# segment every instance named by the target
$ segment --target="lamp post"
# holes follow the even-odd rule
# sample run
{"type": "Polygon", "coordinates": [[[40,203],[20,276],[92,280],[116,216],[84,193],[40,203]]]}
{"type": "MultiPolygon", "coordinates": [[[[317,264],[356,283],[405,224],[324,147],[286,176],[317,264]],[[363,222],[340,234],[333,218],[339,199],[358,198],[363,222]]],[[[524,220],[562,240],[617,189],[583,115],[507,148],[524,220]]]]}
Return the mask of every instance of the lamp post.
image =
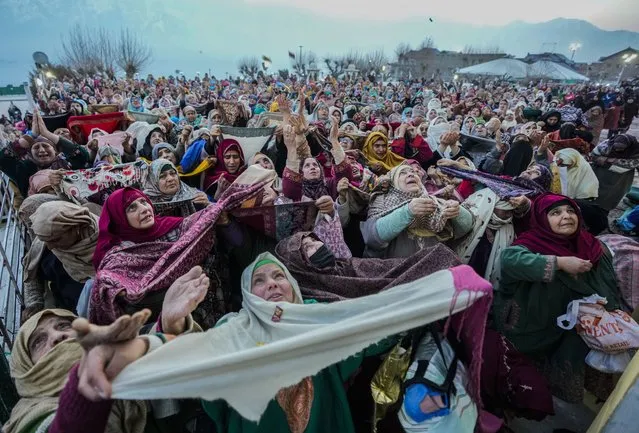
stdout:
{"type": "Polygon", "coordinates": [[[571,57],[571,61],[574,60],[574,56],[576,51],[580,49],[582,46],[582,44],[578,42],[574,42],[569,45],[569,49],[572,53],[571,57]]]}
{"type": "Polygon", "coordinates": [[[621,70],[617,81],[617,85],[621,84],[623,74],[628,64],[629,64],[638,57],[636,53],[631,54],[627,53],[622,56],[623,62],[623,66],[621,70]]]}

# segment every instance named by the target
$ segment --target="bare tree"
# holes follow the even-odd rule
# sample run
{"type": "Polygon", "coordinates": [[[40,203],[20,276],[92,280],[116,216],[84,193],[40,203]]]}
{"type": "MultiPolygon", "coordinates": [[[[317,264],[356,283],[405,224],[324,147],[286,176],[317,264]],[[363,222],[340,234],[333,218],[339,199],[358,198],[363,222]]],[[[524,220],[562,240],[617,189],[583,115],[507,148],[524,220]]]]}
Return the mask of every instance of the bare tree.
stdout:
{"type": "Polygon", "coordinates": [[[122,30],[119,39],[114,38],[112,34],[105,28],[84,28],[78,25],[73,27],[62,41],[62,49],[61,64],[76,71],[82,75],[92,75],[99,72],[107,75],[111,78],[115,77],[116,65],[126,73],[127,77],[131,77],[146,66],[151,58],[151,49],[135,35],[128,30],[122,30]]]}
{"type": "Polygon", "coordinates": [[[395,52],[398,60],[399,60],[412,50],[410,45],[407,43],[401,43],[396,47],[395,52]]]}
{"type": "Polygon", "coordinates": [[[312,51],[307,51],[299,55],[295,59],[291,59],[293,71],[297,74],[301,76],[306,76],[311,65],[312,64],[316,64],[318,58],[316,54],[312,51]]]}
{"type": "Polygon", "coordinates": [[[435,45],[433,38],[430,36],[427,37],[427,38],[423,40],[419,46],[419,50],[421,50],[429,48],[436,48],[435,45]]]}
{"type": "Polygon", "coordinates": [[[244,57],[239,60],[238,65],[238,69],[240,73],[247,77],[254,78],[257,74],[259,70],[260,66],[259,61],[257,57],[253,56],[254,57],[244,57]]]}
{"type": "Polygon", "coordinates": [[[116,63],[125,73],[127,78],[131,78],[137,73],[141,71],[150,61],[152,56],[152,52],[149,46],[144,43],[139,37],[128,30],[123,29],[120,34],[120,38],[117,42],[116,57],[116,63]]]}
{"type": "Polygon", "coordinates": [[[461,53],[466,54],[504,54],[504,51],[497,45],[482,47],[478,47],[471,45],[466,45],[461,53]]]}
{"type": "Polygon", "coordinates": [[[339,77],[345,71],[348,66],[346,56],[334,56],[328,55],[323,58],[324,63],[329,71],[329,74],[334,77],[339,77]]]}
{"type": "Polygon", "coordinates": [[[375,75],[381,75],[383,67],[388,64],[388,58],[385,53],[383,49],[370,52],[364,54],[359,57],[356,61],[357,67],[364,76],[375,75]]]}
{"type": "Polygon", "coordinates": [[[77,25],[71,29],[67,35],[62,41],[62,50],[61,63],[66,66],[76,70],[82,74],[94,74],[98,72],[105,73],[111,77],[115,76],[115,51],[112,37],[105,28],[92,29],[86,28],[77,25]]]}

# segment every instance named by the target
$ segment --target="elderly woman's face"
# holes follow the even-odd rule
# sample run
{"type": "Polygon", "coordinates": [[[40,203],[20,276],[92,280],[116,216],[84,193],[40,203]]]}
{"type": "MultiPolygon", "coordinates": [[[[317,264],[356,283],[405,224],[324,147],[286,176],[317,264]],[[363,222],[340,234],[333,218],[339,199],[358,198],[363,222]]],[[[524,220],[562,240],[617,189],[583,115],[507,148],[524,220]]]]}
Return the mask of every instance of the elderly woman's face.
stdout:
{"type": "Polygon", "coordinates": [[[222,117],[220,113],[218,112],[213,112],[213,113],[211,116],[211,120],[215,126],[221,123],[222,121],[222,117]]]}
{"type": "Polygon", "coordinates": [[[260,155],[255,161],[255,165],[260,165],[262,168],[270,170],[274,170],[274,167],[271,161],[268,157],[264,155],[260,155]]]}
{"type": "Polygon", "coordinates": [[[31,148],[31,154],[37,165],[42,166],[46,166],[52,164],[56,157],[56,151],[54,147],[50,144],[46,142],[36,142],[31,148]]]}
{"type": "Polygon", "coordinates": [[[304,162],[302,167],[302,171],[303,179],[310,180],[317,180],[321,178],[321,168],[317,161],[313,158],[307,158],[304,162]]]}
{"type": "Polygon", "coordinates": [[[155,222],[154,212],[151,204],[144,198],[140,197],[127,206],[126,213],[127,221],[132,228],[142,230],[151,228],[155,222]]]}
{"type": "Polygon", "coordinates": [[[186,119],[190,122],[194,122],[197,116],[197,115],[195,110],[188,110],[185,114],[186,119]]]}
{"type": "Polygon", "coordinates": [[[322,241],[318,240],[311,236],[305,236],[302,240],[301,247],[302,245],[302,251],[304,255],[307,259],[317,252],[324,244],[322,241]]]}
{"type": "Polygon", "coordinates": [[[74,337],[75,333],[71,326],[71,318],[65,317],[60,317],[52,314],[46,315],[42,318],[29,338],[27,345],[32,362],[35,364],[45,355],[58,344],[66,340],[74,337]]]}
{"type": "Polygon", "coordinates": [[[156,130],[151,133],[150,138],[150,142],[151,146],[154,146],[160,143],[165,142],[165,138],[164,134],[160,131],[156,130]]]}
{"type": "Polygon", "coordinates": [[[574,234],[578,229],[578,224],[579,220],[575,210],[570,204],[566,204],[554,208],[547,213],[548,222],[551,229],[554,233],[568,237],[574,234]]]}
{"type": "Polygon", "coordinates": [[[273,263],[268,263],[256,269],[253,273],[251,281],[251,293],[266,301],[273,302],[287,302],[292,303],[295,299],[292,286],[283,270],[277,265],[273,263]]]}
{"type": "Polygon", "coordinates": [[[532,180],[539,178],[541,175],[541,170],[535,165],[533,165],[519,175],[523,178],[525,179],[532,180]]]}
{"type": "Polygon", "coordinates": [[[180,185],[180,180],[177,173],[174,169],[167,169],[169,170],[162,171],[159,177],[159,182],[158,186],[160,191],[164,194],[169,195],[175,195],[179,191],[180,185]]]}
{"type": "Polygon", "coordinates": [[[344,136],[346,137],[341,137],[339,140],[341,147],[345,150],[349,150],[353,149],[354,144],[353,140],[349,137],[344,136]]]}
{"type": "Polygon", "coordinates": [[[487,131],[485,126],[483,125],[476,125],[474,129],[475,136],[484,137],[487,135],[487,131]]]}
{"type": "Polygon", "coordinates": [[[70,141],[72,140],[70,132],[67,128],[60,128],[55,131],[55,134],[60,136],[70,141]]]}
{"type": "Polygon", "coordinates": [[[161,159],[165,159],[172,162],[175,165],[177,165],[177,162],[175,154],[169,149],[165,148],[163,148],[159,150],[158,154],[158,158],[161,159]]]}
{"type": "Polygon", "coordinates": [[[410,166],[400,171],[398,175],[397,182],[398,183],[397,187],[400,191],[408,193],[419,193],[421,190],[421,186],[420,181],[418,175],[410,166]]]}

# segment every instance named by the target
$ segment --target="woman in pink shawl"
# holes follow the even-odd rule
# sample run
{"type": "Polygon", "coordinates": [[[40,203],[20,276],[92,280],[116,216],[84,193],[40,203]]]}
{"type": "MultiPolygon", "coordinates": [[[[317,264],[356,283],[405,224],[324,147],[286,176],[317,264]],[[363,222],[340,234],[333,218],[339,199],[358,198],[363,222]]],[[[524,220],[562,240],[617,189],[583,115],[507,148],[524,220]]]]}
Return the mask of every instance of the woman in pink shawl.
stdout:
{"type": "Polygon", "coordinates": [[[176,217],[159,217],[154,214],[153,206],[149,198],[137,189],[127,187],[116,191],[110,195],[105,204],[99,222],[99,236],[93,259],[94,267],[98,269],[103,259],[111,249],[125,242],[140,243],[176,238],[172,232],[178,230],[184,218],[176,217]]]}
{"type": "MultiPolygon", "coordinates": [[[[221,229],[216,232],[224,238],[225,244],[237,245],[241,237],[236,224],[231,224],[227,216],[222,216],[224,202],[219,206],[212,206],[187,217],[164,217],[155,215],[150,199],[139,190],[128,187],[113,192],[106,201],[99,222],[99,233],[93,260],[96,271],[95,283],[92,290],[89,317],[91,321],[100,324],[109,324],[123,313],[131,313],[148,307],[154,314],[159,313],[165,291],[173,280],[173,275],[179,275],[194,266],[201,265],[213,281],[217,281],[215,255],[211,251],[215,243],[216,226],[221,229]],[[155,270],[159,271],[159,275],[155,275],[155,270]]],[[[197,321],[204,327],[212,326],[221,316],[227,313],[227,296],[218,284],[213,284],[212,288],[196,314],[197,321]]]]}

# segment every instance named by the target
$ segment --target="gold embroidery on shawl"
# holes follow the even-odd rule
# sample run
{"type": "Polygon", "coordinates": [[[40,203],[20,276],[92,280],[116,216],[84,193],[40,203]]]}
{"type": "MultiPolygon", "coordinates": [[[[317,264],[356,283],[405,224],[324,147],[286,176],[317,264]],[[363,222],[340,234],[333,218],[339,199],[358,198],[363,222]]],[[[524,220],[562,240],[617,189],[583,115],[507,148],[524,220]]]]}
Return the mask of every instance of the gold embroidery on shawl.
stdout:
{"type": "Polygon", "coordinates": [[[280,390],[277,394],[276,399],[281,408],[285,412],[291,433],[304,433],[310,419],[310,414],[314,396],[314,387],[311,377],[306,377],[297,384],[280,390]]]}

